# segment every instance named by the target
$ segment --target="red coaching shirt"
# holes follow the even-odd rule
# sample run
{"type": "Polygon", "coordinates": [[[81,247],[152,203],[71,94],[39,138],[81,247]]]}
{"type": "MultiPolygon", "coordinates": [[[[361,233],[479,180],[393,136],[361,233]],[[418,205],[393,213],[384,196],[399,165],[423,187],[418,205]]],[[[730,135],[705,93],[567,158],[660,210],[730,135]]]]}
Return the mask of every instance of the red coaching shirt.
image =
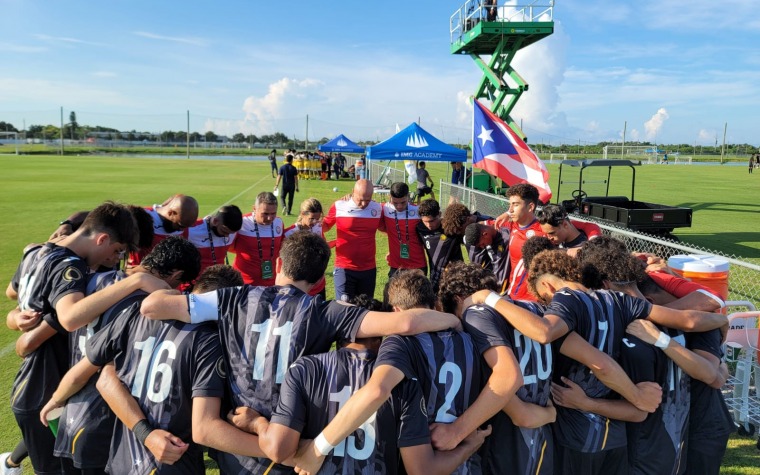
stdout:
{"type": "Polygon", "coordinates": [[[406,211],[397,212],[392,203],[386,203],[382,206],[383,219],[379,230],[387,233],[389,246],[389,252],[385,258],[391,268],[402,269],[418,269],[426,267],[425,252],[421,241],[416,232],[416,227],[420,220],[417,206],[408,203],[406,211]]]}
{"type": "Polygon", "coordinates": [[[202,273],[206,268],[216,264],[225,264],[225,258],[235,239],[237,233],[232,233],[226,237],[215,235],[210,225],[211,216],[208,216],[197,221],[193,227],[189,228],[187,238],[198,250],[201,256],[201,264],[200,273],[202,273]]]}
{"type": "Polygon", "coordinates": [[[242,229],[238,232],[230,249],[236,256],[233,267],[241,272],[245,283],[257,286],[270,286],[275,284],[275,261],[279,254],[284,231],[283,221],[277,216],[270,225],[263,225],[256,223],[253,213],[243,215],[242,229]],[[268,275],[262,275],[263,271],[268,275]]]}
{"type": "Polygon", "coordinates": [[[129,253],[128,266],[135,266],[139,265],[143,258],[161,241],[170,236],[180,236],[186,238],[188,237],[188,233],[187,229],[182,229],[168,234],[164,228],[161,217],[157,211],[162,205],[155,204],[150,208],[145,208],[147,212],[151,217],[153,221],[153,226],[154,234],[152,243],[149,249],[141,249],[137,252],[129,253]]]}
{"type": "Polygon", "coordinates": [[[371,270],[376,268],[375,256],[376,252],[376,232],[381,225],[382,215],[382,205],[372,200],[365,209],[358,208],[353,199],[336,201],[331,207],[323,222],[323,227],[326,232],[333,226],[337,226],[336,253],[335,267],[357,271],[371,270]]]}

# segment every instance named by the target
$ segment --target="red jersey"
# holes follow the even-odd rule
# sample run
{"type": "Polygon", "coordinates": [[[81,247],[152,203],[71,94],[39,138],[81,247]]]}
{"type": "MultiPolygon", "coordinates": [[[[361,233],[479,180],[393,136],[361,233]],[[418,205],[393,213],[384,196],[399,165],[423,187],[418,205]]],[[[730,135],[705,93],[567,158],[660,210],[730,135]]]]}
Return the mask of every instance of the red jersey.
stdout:
{"type": "Polygon", "coordinates": [[[256,223],[253,213],[248,213],[243,216],[243,222],[241,230],[237,233],[236,237],[230,249],[236,256],[233,267],[241,272],[245,283],[257,286],[271,286],[275,284],[275,261],[279,254],[284,231],[283,221],[277,216],[270,225],[263,225],[256,223]],[[270,277],[264,279],[261,272],[267,263],[270,277]]]}
{"type": "Polygon", "coordinates": [[[337,225],[336,253],[335,267],[357,271],[371,270],[376,268],[375,256],[376,252],[376,232],[381,225],[382,217],[382,205],[372,200],[365,209],[359,208],[353,200],[349,199],[335,202],[324,219],[323,224],[325,231],[329,230],[332,226],[337,225]]]}
{"type": "MultiPolygon", "coordinates": [[[[325,287],[325,279],[324,274],[317,283],[309,290],[308,295],[314,296],[320,293],[325,287]]],[[[310,231],[318,235],[324,239],[324,233],[321,224],[317,224],[311,228],[310,227],[310,231]]],[[[289,227],[285,229],[284,236],[286,238],[301,229],[294,224],[289,227]]]]}
{"type": "Polygon", "coordinates": [[[164,229],[163,222],[157,211],[162,205],[155,204],[150,208],[144,208],[151,217],[153,221],[153,226],[154,236],[150,248],[140,250],[129,254],[128,266],[135,266],[139,265],[143,258],[161,241],[170,236],[180,236],[184,238],[188,238],[188,229],[182,229],[169,233],[164,229]]]}
{"type": "Polygon", "coordinates": [[[227,237],[222,237],[215,234],[210,225],[211,216],[206,217],[198,220],[193,227],[188,228],[188,233],[187,238],[198,250],[201,256],[201,262],[200,273],[202,273],[206,268],[216,264],[224,264],[226,256],[236,237],[236,233],[232,233],[227,237]]]}
{"type": "Polygon", "coordinates": [[[652,278],[655,283],[668,293],[677,298],[681,298],[693,292],[701,290],[708,293],[718,299],[720,298],[713,289],[686,279],[663,272],[647,272],[648,276],[652,278]]]}
{"type": "Polygon", "coordinates": [[[522,248],[526,240],[534,236],[545,236],[538,222],[535,218],[531,223],[521,228],[517,223],[510,222],[507,226],[510,230],[509,247],[510,269],[510,279],[508,291],[508,296],[514,300],[525,300],[536,301],[536,297],[531,294],[528,288],[528,273],[522,258],[522,248]]]}
{"type": "Polygon", "coordinates": [[[388,235],[389,252],[386,256],[386,261],[391,268],[402,269],[420,269],[426,267],[425,252],[421,241],[416,232],[416,227],[420,220],[417,206],[408,203],[407,210],[398,213],[391,203],[386,203],[382,206],[383,218],[380,229],[388,235]]]}

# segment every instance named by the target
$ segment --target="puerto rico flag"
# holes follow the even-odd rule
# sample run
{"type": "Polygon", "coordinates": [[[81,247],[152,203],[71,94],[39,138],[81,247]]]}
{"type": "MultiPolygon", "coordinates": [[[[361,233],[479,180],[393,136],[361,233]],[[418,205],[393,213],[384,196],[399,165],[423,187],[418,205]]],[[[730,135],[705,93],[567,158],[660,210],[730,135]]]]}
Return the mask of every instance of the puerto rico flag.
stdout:
{"type": "Polygon", "coordinates": [[[548,203],[552,196],[548,182],[549,174],[544,164],[532,150],[507,124],[476,100],[474,100],[473,127],[473,166],[484,170],[501,179],[509,186],[519,183],[528,183],[536,187],[539,192],[539,199],[544,203],[548,203]]]}

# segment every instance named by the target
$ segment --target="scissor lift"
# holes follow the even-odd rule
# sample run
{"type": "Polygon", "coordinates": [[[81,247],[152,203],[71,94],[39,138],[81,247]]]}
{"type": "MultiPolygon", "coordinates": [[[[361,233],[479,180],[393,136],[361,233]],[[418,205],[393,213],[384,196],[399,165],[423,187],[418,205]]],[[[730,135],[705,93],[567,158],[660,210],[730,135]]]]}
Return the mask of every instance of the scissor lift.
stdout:
{"type": "Polygon", "coordinates": [[[505,5],[495,1],[496,16],[489,16],[489,7],[487,0],[468,0],[450,17],[451,54],[469,54],[484,74],[474,94],[474,99],[485,99],[491,102],[491,111],[507,123],[519,135],[524,139],[525,135],[510,114],[523,92],[528,91],[528,84],[510,64],[519,50],[532,44],[553,33],[554,29],[553,12],[554,0],[525,1],[519,5],[505,5]]]}

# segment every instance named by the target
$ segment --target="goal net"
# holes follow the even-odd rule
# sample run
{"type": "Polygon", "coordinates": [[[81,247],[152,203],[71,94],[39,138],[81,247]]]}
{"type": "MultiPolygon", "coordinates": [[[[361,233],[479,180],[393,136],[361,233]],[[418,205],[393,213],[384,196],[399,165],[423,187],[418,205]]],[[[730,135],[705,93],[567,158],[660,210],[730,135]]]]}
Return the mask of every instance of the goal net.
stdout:
{"type": "Polygon", "coordinates": [[[19,145],[20,145],[18,132],[0,131],[0,153],[6,153],[8,149],[15,150],[15,154],[19,156],[19,145]]]}
{"type": "Polygon", "coordinates": [[[567,154],[563,153],[550,153],[549,163],[558,163],[564,160],[567,160],[567,154]]]}
{"type": "Polygon", "coordinates": [[[655,146],[625,145],[608,145],[603,148],[603,159],[626,158],[646,161],[650,161],[650,159],[656,159],[657,155],[664,153],[655,146]]]}

